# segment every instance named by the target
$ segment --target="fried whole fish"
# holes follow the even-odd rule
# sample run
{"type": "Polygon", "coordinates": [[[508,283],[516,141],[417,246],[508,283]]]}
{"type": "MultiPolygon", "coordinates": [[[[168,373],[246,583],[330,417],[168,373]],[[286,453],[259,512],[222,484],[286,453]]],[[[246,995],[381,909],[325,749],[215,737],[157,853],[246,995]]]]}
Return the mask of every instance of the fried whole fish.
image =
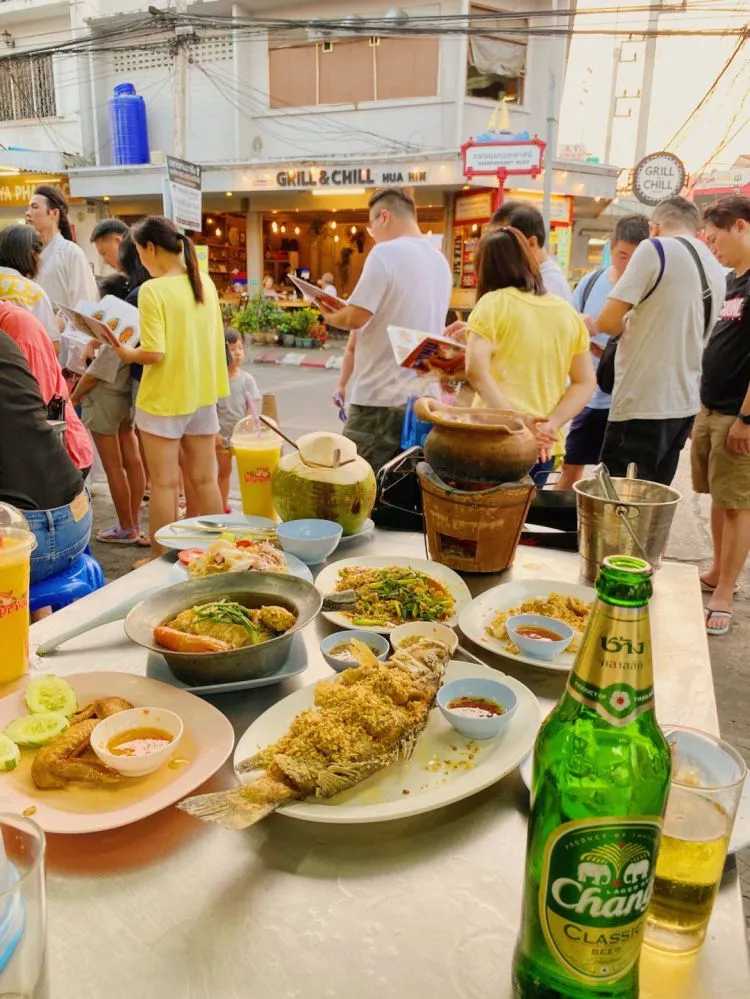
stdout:
{"type": "Polygon", "coordinates": [[[101,763],[90,748],[90,736],[100,720],[118,712],[132,708],[132,704],[125,699],[114,697],[93,702],[73,715],[70,726],[47,745],[38,750],[32,763],[31,776],[36,787],[44,790],[64,788],[69,781],[80,781],[88,783],[114,783],[122,780],[122,775],[101,763]]]}
{"type": "Polygon", "coordinates": [[[233,790],[195,796],[178,803],[182,810],[205,821],[214,821],[228,828],[241,829],[258,822],[286,802],[310,797],[329,798],[397,761],[409,758],[426,724],[450,654],[444,644],[422,638],[407,648],[398,649],[386,663],[380,662],[362,642],[352,642],[353,653],[360,665],[316,686],[315,706],[296,716],[286,734],[276,742],[238,765],[237,771],[244,774],[260,768],[266,772],[255,781],[233,790]]]}

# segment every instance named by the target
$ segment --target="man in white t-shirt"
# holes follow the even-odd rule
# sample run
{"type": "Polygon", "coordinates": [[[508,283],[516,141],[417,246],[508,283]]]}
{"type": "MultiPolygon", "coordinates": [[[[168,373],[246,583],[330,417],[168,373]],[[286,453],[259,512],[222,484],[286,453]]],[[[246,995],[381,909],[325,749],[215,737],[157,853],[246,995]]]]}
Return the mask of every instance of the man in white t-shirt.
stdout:
{"type": "Polygon", "coordinates": [[[507,201],[494,213],[490,221],[490,227],[510,226],[519,230],[526,237],[539,267],[546,292],[555,295],[573,305],[573,296],[569,285],[556,259],[545,249],[546,233],[542,214],[531,205],[521,201],[507,201]]]}
{"type": "Polygon", "coordinates": [[[369,200],[369,231],[375,243],[366,260],[359,280],[344,308],[329,311],[322,302],[321,308],[331,326],[356,331],[353,355],[353,367],[348,394],[349,414],[343,433],[357,443],[359,453],[377,470],[399,452],[405,404],[413,387],[414,373],[398,367],[387,334],[389,324],[441,335],[443,331],[453,282],[447,260],[419,230],[414,200],[403,189],[389,188],[375,193],[369,200]]]}
{"type": "Polygon", "coordinates": [[[73,308],[82,300],[93,302],[98,301],[99,295],[92,269],[83,251],[74,240],[71,226],[68,217],[68,204],[63,194],[58,188],[48,185],[40,185],[36,189],[26,210],[26,221],[38,231],[44,245],[40,258],[36,281],[45,291],[55,306],[62,305],[73,308]]]}
{"type": "Polygon", "coordinates": [[[680,196],[663,200],[655,209],[650,222],[651,239],[640,243],[596,321],[598,330],[621,337],[617,349],[612,403],[600,458],[614,475],[623,476],[630,461],[638,465],[638,477],[669,485],[674,477],[681,452],[700,406],[699,388],[703,347],[724,302],[726,287],[724,271],[706,245],[696,237],[701,217],[695,205],[680,196]]]}

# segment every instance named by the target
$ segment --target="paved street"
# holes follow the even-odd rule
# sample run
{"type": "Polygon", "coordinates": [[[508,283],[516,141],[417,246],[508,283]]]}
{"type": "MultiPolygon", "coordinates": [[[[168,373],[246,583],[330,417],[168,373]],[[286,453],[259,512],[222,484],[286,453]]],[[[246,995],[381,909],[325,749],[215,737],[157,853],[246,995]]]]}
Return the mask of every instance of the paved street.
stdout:
{"type": "MultiPolygon", "coordinates": [[[[750,691],[747,649],[750,644],[750,572],[746,571],[732,630],[728,636],[709,640],[722,735],[742,752],[750,763],[750,691]]],[[[336,431],[340,426],[331,398],[338,379],[338,372],[276,365],[249,365],[248,369],[256,378],[262,391],[276,394],[281,427],[294,438],[313,430],[325,429],[336,431]]],[[[670,558],[698,564],[705,562],[711,552],[706,498],[694,496],[690,487],[688,450],[683,455],[675,485],[682,493],[684,498],[677,511],[667,554],[670,558]]],[[[122,575],[142,552],[134,548],[93,543],[94,552],[102,563],[109,579],[122,575]]],[[[112,513],[105,483],[98,485],[94,503],[97,527],[111,523],[112,513]]],[[[750,928],[750,850],[746,850],[739,859],[743,880],[746,919],[750,928]]]]}

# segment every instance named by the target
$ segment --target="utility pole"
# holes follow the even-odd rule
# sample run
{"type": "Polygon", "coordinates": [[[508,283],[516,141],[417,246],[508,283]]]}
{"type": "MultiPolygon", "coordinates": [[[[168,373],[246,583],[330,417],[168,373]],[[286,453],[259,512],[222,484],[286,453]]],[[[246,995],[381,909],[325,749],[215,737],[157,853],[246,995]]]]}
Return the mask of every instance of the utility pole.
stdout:
{"type": "Polygon", "coordinates": [[[545,153],[545,165],[543,175],[543,216],[545,229],[549,234],[551,215],[551,199],[553,179],[553,165],[557,152],[557,134],[558,122],[556,102],[557,82],[554,71],[550,68],[549,75],[546,146],[545,153]]]}
{"type": "Polygon", "coordinates": [[[647,153],[648,130],[650,113],[657,37],[655,33],[658,27],[659,16],[662,5],[662,0],[649,0],[649,10],[647,28],[651,33],[645,40],[644,63],[641,91],[641,98],[638,109],[638,117],[634,161],[635,166],[647,153]]]}
{"type": "MultiPolygon", "coordinates": [[[[185,159],[186,150],[186,140],[188,113],[188,54],[189,44],[194,32],[193,27],[175,22],[175,74],[173,98],[173,152],[176,157],[185,159]]],[[[175,11],[177,15],[185,14],[187,10],[187,0],[176,0],[175,11]]]]}
{"type": "Polygon", "coordinates": [[[622,47],[619,45],[614,45],[613,58],[612,73],[610,93],[610,102],[606,133],[604,152],[604,163],[609,165],[611,152],[613,133],[613,124],[617,109],[617,88],[618,72],[621,59],[622,47]]]}

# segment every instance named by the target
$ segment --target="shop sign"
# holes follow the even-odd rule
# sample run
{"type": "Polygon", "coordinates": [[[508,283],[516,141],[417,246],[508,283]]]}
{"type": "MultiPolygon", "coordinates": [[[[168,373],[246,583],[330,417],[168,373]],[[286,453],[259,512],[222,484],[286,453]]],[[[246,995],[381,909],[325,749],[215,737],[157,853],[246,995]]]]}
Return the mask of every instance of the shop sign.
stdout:
{"type": "Polygon", "coordinates": [[[164,214],[182,229],[201,231],[202,224],[201,166],[191,162],[166,156],[167,175],[164,187],[164,214]]]}
{"type": "Polygon", "coordinates": [[[13,174],[0,174],[0,206],[26,206],[30,200],[37,186],[44,184],[52,185],[60,188],[67,197],[69,196],[69,185],[67,176],[20,172],[13,174]]]}
{"type": "MultiPolygon", "coordinates": [[[[567,195],[553,194],[550,201],[550,215],[549,219],[551,223],[561,225],[570,225],[572,220],[572,197],[567,195]]],[[[532,204],[541,211],[544,198],[543,193],[530,191],[518,192],[512,189],[507,192],[508,198],[514,201],[522,201],[532,204]]]]}
{"type": "Polygon", "coordinates": [[[469,178],[479,175],[496,176],[528,175],[535,176],[541,172],[545,145],[542,140],[535,138],[530,140],[487,142],[477,142],[471,140],[462,146],[462,152],[465,176],[469,178]]]}
{"type": "Polygon", "coordinates": [[[278,171],[275,176],[276,187],[289,189],[373,187],[411,185],[428,183],[428,170],[420,168],[407,168],[396,165],[385,167],[360,166],[354,167],[320,167],[316,166],[278,171]]]}
{"type": "Polygon", "coordinates": [[[457,194],[454,209],[454,220],[456,224],[488,219],[492,213],[493,191],[488,190],[474,193],[465,193],[457,194]]]}
{"type": "Polygon", "coordinates": [[[686,176],[685,167],[679,158],[672,153],[661,151],[645,156],[636,166],[633,175],[633,191],[637,199],[646,205],[655,206],[663,199],[679,195],[685,184],[686,176]]]}

